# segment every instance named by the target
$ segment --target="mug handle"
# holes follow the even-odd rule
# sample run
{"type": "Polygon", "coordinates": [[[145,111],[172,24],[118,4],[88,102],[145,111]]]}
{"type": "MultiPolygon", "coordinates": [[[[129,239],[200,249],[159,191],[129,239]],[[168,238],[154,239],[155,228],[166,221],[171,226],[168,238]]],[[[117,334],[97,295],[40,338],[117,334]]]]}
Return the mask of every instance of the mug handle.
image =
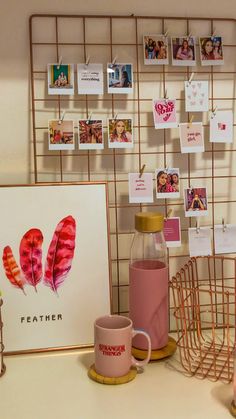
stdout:
{"type": "Polygon", "coordinates": [[[132,329],[132,338],[134,338],[137,334],[141,334],[146,337],[146,338],[148,342],[148,351],[147,356],[144,360],[140,361],[136,359],[132,356],[132,365],[139,367],[144,367],[149,361],[151,357],[151,340],[149,335],[145,331],[136,329],[132,329]]]}

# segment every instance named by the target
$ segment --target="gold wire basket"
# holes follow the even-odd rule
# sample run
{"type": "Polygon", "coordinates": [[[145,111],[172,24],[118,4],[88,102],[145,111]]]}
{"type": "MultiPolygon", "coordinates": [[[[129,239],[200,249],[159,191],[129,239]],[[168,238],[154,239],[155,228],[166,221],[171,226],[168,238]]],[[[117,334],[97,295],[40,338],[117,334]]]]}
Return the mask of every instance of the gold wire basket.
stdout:
{"type": "Polygon", "coordinates": [[[191,258],[170,281],[170,286],[173,292],[174,314],[176,321],[178,338],[177,343],[179,350],[180,361],[187,375],[196,376],[200,378],[207,377],[215,381],[220,380],[228,383],[232,380],[233,374],[233,352],[235,348],[236,300],[236,258],[217,256],[201,257],[191,258]]]}

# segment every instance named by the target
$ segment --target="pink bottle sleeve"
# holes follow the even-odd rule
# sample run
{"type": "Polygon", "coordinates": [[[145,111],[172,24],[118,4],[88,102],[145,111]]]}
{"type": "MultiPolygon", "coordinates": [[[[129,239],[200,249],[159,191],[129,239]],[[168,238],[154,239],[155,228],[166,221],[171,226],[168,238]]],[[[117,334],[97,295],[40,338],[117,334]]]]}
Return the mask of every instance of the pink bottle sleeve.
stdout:
{"type": "MultiPolygon", "coordinates": [[[[152,350],[159,349],[167,345],[168,341],[168,332],[169,328],[168,321],[168,269],[164,263],[153,260],[140,260],[132,263],[129,268],[130,280],[129,300],[130,310],[130,317],[133,323],[135,329],[141,329],[147,332],[151,338],[152,350]]],[[[147,345],[146,340],[140,334],[133,339],[133,346],[140,349],[147,350],[147,345]]]]}

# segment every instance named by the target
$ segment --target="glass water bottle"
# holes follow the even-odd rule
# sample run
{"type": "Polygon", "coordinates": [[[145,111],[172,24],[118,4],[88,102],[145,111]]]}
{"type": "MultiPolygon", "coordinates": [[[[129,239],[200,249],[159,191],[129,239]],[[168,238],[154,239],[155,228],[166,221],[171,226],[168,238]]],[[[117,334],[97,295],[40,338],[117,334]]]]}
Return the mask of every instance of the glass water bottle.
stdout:
{"type": "MultiPolygon", "coordinates": [[[[152,350],[160,349],[167,345],[168,341],[169,320],[168,311],[168,277],[167,254],[167,249],[163,233],[164,218],[163,215],[155,212],[140,212],[135,215],[135,228],[136,230],[132,244],[131,249],[129,272],[130,285],[129,298],[130,317],[133,322],[135,329],[143,329],[150,335],[152,347],[152,350]]],[[[133,344],[137,349],[147,350],[146,340],[141,335],[134,338],[133,344]]]]}

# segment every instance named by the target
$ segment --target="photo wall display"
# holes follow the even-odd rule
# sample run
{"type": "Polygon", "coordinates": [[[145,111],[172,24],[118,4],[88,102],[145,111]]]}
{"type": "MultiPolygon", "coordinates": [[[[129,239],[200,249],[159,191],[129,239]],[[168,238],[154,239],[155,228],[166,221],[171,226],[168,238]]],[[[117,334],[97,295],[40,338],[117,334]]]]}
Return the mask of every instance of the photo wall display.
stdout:
{"type": "MultiPolygon", "coordinates": [[[[168,46],[168,39],[165,35],[151,34],[147,34],[143,36],[144,65],[155,65],[171,64],[174,66],[193,66],[197,65],[196,55],[197,45],[197,37],[193,36],[174,36],[170,38],[171,59],[169,59],[168,46]]],[[[202,66],[211,65],[224,65],[223,52],[223,41],[221,36],[209,35],[210,36],[200,37],[198,41],[200,56],[200,62],[202,66]]]]}
{"type": "MultiPolygon", "coordinates": [[[[62,120],[48,120],[48,134],[49,150],[75,150],[75,136],[74,121],[64,119],[62,120]]],[[[87,119],[78,119],[78,148],[84,150],[95,150],[104,149],[104,121],[101,119],[87,119]]],[[[108,134],[108,148],[133,148],[134,144],[133,127],[133,122],[132,118],[112,118],[107,120],[108,134]]]]}

